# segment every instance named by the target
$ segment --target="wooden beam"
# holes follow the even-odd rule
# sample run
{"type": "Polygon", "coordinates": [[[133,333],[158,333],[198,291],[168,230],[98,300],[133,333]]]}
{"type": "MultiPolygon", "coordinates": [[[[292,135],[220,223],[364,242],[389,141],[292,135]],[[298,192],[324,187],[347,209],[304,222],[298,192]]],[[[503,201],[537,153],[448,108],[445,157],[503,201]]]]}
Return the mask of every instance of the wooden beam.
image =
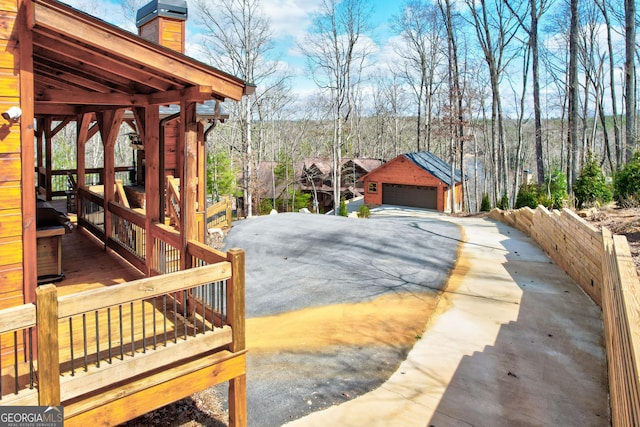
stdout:
{"type": "Polygon", "coordinates": [[[204,125],[198,120],[197,129],[197,162],[197,206],[198,214],[202,219],[201,224],[197,230],[198,236],[198,240],[202,242],[206,241],[207,230],[206,219],[206,196],[207,190],[206,186],[207,182],[206,167],[207,163],[206,152],[206,143],[204,129],[204,125]]]}
{"type": "Polygon", "coordinates": [[[62,79],[47,75],[47,74],[38,69],[38,76],[36,84],[38,90],[45,88],[47,89],[66,90],[77,90],[77,85],[70,84],[70,83],[62,79]]]}
{"type": "Polygon", "coordinates": [[[203,86],[195,85],[184,89],[157,93],[148,95],[147,98],[147,103],[151,105],[156,104],[168,104],[180,102],[182,100],[189,102],[203,102],[211,99],[215,99],[215,97],[210,86],[203,86]]]}
{"type": "Polygon", "coordinates": [[[18,38],[18,46],[16,62],[20,68],[20,107],[22,111],[20,126],[21,174],[22,198],[21,202],[22,214],[22,280],[24,297],[23,301],[27,303],[35,301],[38,275],[37,266],[36,220],[36,184],[33,172],[35,168],[35,133],[34,129],[33,92],[34,79],[33,68],[33,49],[31,43],[31,32],[28,26],[29,15],[31,11],[29,1],[17,1],[18,13],[16,23],[18,38]]]}
{"type": "Polygon", "coordinates": [[[182,364],[172,369],[158,372],[152,377],[143,378],[114,390],[109,390],[92,398],[92,408],[83,412],[77,411],[76,406],[82,405],[85,401],[65,407],[65,414],[72,414],[65,418],[65,427],[93,425],[113,425],[121,423],[212,386],[242,375],[246,374],[246,353],[229,355],[226,351],[215,354],[182,364]],[[99,401],[99,405],[94,404],[99,401]]]}
{"type": "MultiPolygon", "coordinates": [[[[159,107],[154,105],[145,108],[144,121],[145,128],[144,133],[145,137],[144,141],[146,165],[145,170],[145,195],[146,199],[145,204],[146,217],[145,230],[151,230],[155,222],[159,221],[161,200],[160,189],[160,174],[164,175],[164,171],[160,171],[159,164],[160,155],[159,150],[160,145],[159,140],[160,129],[159,128],[159,107]]],[[[152,267],[154,263],[154,256],[153,245],[154,247],[153,233],[146,232],[146,262],[147,268],[146,275],[150,276],[152,267]]]]}
{"type": "Polygon", "coordinates": [[[161,75],[153,74],[152,72],[143,68],[133,66],[118,60],[117,58],[101,55],[94,50],[78,44],[59,36],[55,33],[50,33],[41,42],[38,37],[34,42],[39,49],[46,50],[50,50],[52,46],[55,46],[55,54],[67,57],[84,65],[94,67],[105,72],[112,73],[116,69],[121,77],[131,80],[141,82],[153,89],[162,91],[167,90],[175,83],[161,75]]]}
{"type": "Polygon", "coordinates": [[[52,131],[52,136],[54,136],[60,132],[62,130],[71,122],[71,118],[69,117],[65,117],[52,131]]]}
{"type": "Polygon", "coordinates": [[[144,144],[146,127],[145,124],[145,110],[140,107],[134,107],[132,110],[134,117],[134,123],[136,131],[139,135],[140,139],[144,144]]]}
{"type": "Polygon", "coordinates": [[[105,239],[104,244],[106,249],[112,233],[111,226],[111,216],[109,213],[109,203],[114,200],[115,172],[115,145],[124,114],[124,109],[119,109],[97,114],[98,124],[102,138],[104,149],[104,204],[103,206],[105,214],[104,223],[105,239]]]}
{"type": "MultiPolygon", "coordinates": [[[[78,116],[77,121],[76,147],[77,171],[76,183],[78,188],[85,188],[86,156],[85,151],[86,143],[90,137],[89,136],[89,128],[94,116],[91,114],[83,114],[78,116]]],[[[80,198],[76,197],[76,209],[79,219],[81,216],[80,198]]]]}
{"type": "MultiPolygon", "coordinates": [[[[19,99],[22,115],[19,126],[20,138],[20,149],[22,154],[20,179],[22,188],[21,194],[22,214],[22,242],[23,302],[31,302],[35,301],[35,288],[37,284],[37,264],[35,209],[35,194],[36,182],[34,177],[35,163],[35,144],[33,95],[34,79],[32,52],[32,35],[28,25],[29,10],[30,2],[20,0],[16,3],[18,10],[11,37],[13,42],[17,42],[17,48],[14,52],[13,62],[18,69],[19,77],[19,99]]],[[[7,49],[9,56],[12,50],[7,49]]]]}
{"type": "Polygon", "coordinates": [[[52,184],[51,174],[52,168],[52,137],[51,133],[52,121],[50,117],[46,117],[42,122],[43,126],[43,131],[45,139],[45,180],[46,194],[45,196],[46,200],[51,200],[52,184]]]}
{"type": "Polygon", "coordinates": [[[141,65],[160,74],[166,74],[170,68],[170,74],[181,80],[195,84],[211,86],[213,91],[219,96],[240,100],[245,91],[245,84],[241,80],[180,54],[132,35],[118,28],[79,12],[52,0],[34,0],[34,31],[38,33],[42,29],[52,30],[72,40],[80,40],[87,45],[127,62],[141,65]]]}
{"type": "Polygon", "coordinates": [[[39,107],[50,104],[72,104],[109,106],[116,106],[126,108],[137,106],[172,104],[178,103],[181,99],[185,99],[190,102],[202,102],[213,98],[209,87],[203,86],[194,86],[185,91],[172,91],[154,94],[100,93],[78,89],[72,90],[62,90],[42,88],[38,90],[36,97],[36,101],[39,107]]]}
{"type": "Polygon", "coordinates": [[[77,106],[71,105],[58,104],[44,103],[34,102],[34,111],[36,116],[48,115],[49,116],[74,116],[82,113],[81,109],[77,106]]]}
{"type": "Polygon", "coordinates": [[[89,70],[85,71],[82,67],[72,68],[47,60],[36,57],[35,70],[38,76],[38,83],[40,76],[48,77],[56,80],[69,86],[77,88],[86,88],[103,93],[107,93],[116,90],[119,86],[122,93],[125,86],[116,84],[115,82],[111,82],[97,75],[92,75],[89,70]]]}
{"type": "Polygon", "coordinates": [[[181,159],[180,165],[181,169],[180,186],[181,216],[181,226],[183,242],[185,253],[188,240],[198,240],[198,236],[196,222],[197,200],[197,155],[198,151],[197,144],[197,127],[196,104],[193,102],[182,101],[181,106],[181,129],[180,133],[181,159]]]}
{"type": "Polygon", "coordinates": [[[130,107],[134,105],[143,105],[147,104],[147,98],[143,96],[120,93],[102,93],[80,90],[73,91],[61,90],[51,90],[41,90],[36,95],[36,102],[40,104],[71,104],[94,105],[108,105],[120,107],[130,107]]]}

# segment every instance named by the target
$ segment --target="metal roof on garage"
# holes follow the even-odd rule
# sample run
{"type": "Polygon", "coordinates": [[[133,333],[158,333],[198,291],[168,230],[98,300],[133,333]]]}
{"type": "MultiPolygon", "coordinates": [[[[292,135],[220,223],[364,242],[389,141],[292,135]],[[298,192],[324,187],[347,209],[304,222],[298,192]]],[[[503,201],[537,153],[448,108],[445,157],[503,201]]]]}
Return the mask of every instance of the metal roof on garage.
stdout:
{"type": "MultiPolygon", "coordinates": [[[[442,181],[446,183],[451,183],[451,165],[430,152],[426,151],[421,152],[416,152],[404,154],[403,156],[415,163],[418,166],[442,181]]],[[[456,184],[462,181],[462,175],[460,171],[456,169],[454,172],[454,178],[456,184]]]]}

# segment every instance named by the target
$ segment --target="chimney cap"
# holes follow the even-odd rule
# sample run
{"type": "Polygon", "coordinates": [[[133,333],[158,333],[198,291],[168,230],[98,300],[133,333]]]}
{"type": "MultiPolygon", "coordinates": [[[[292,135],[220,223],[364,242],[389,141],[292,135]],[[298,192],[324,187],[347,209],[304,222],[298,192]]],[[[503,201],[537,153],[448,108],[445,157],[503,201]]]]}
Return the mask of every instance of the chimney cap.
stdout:
{"type": "Polygon", "coordinates": [[[187,20],[187,4],[186,0],[153,0],[142,7],[137,11],[136,18],[136,24],[138,28],[156,17],[167,17],[180,20],[187,20]]]}

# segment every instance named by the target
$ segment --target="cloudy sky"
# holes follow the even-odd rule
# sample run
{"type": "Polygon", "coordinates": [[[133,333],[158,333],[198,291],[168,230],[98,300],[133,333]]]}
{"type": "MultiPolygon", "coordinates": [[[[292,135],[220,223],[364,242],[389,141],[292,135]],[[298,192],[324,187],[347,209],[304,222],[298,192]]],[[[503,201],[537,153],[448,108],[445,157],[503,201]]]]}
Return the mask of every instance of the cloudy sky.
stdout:
{"type": "MultiPolygon", "coordinates": [[[[313,84],[309,84],[308,73],[304,60],[297,48],[299,42],[303,40],[311,26],[313,14],[319,10],[321,0],[261,0],[264,15],[269,19],[274,40],[274,47],[270,54],[273,60],[281,61],[295,77],[293,81],[294,90],[302,92],[314,90],[313,84]]],[[[123,3],[134,4],[136,9],[147,3],[147,0],[63,0],[63,2],[113,24],[136,33],[134,18],[127,13],[123,3]]],[[[397,14],[403,1],[399,0],[368,0],[373,9],[372,21],[373,29],[371,39],[368,40],[376,51],[383,54],[387,48],[390,34],[388,27],[392,15],[397,14]]],[[[199,34],[198,19],[196,15],[197,10],[190,0],[187,0],[189,11],[189,18],[187,22],[187,33],[186,54],[197,59],[204,60],[201,50],[199,34]]]]}

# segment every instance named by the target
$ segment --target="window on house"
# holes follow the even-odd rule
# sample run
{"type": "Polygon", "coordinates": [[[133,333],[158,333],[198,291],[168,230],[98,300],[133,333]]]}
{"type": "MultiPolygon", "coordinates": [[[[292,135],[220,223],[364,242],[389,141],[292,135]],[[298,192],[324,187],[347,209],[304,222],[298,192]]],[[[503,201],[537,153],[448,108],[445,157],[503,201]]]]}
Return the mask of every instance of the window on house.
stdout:
{"type": "Polygon", "coordinates": [[[377,193],[377,182],[369,182],[368,185],[368,192],[371,193],[377,193]]]}

